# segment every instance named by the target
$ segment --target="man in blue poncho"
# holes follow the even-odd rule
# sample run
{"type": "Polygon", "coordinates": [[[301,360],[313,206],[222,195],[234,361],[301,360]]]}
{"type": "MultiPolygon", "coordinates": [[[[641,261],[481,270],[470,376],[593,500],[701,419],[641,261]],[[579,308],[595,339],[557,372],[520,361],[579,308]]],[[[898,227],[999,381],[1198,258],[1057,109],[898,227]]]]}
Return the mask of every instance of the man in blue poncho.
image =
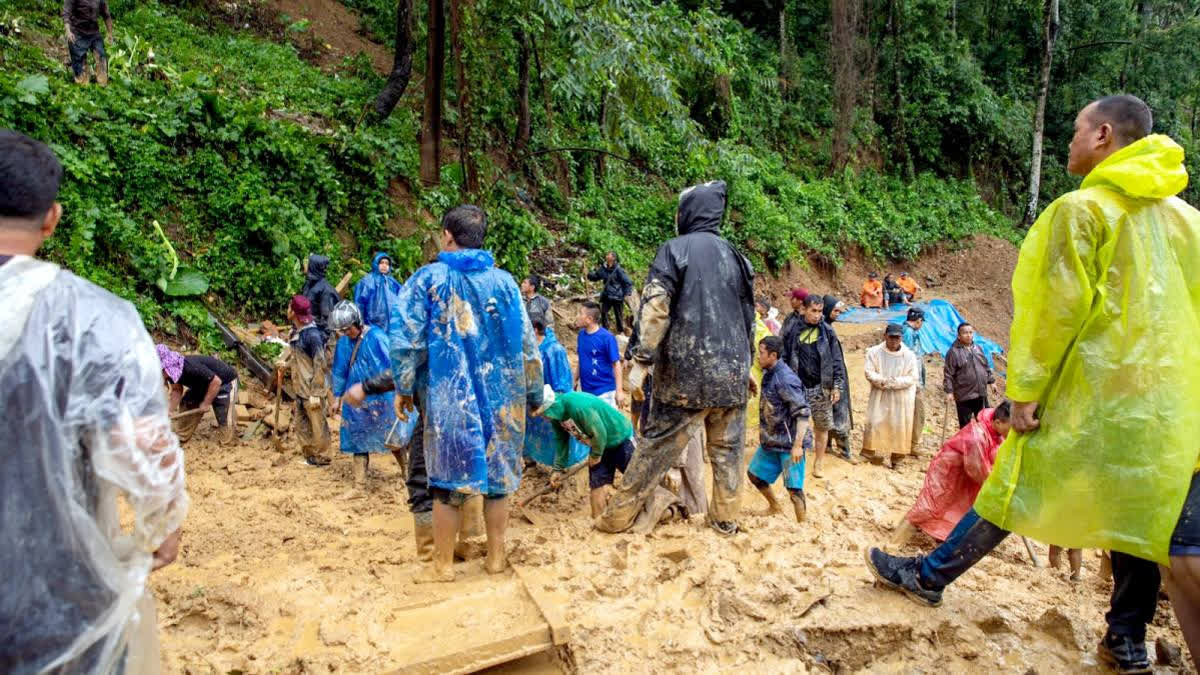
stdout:
{"type": "Polygon", "coordinates": [[[429,487],[434,496],[433,521],[434,554],[432,568],[417,576],[416,582],[453,581],[454,544],[461,520],[459,508],[471,495],[484,494],[487,537],[486,571],[497,574],[505,569],[504,537],[508,514],[508,498],[519,486],[527,407],[538,408],[543,400],[542,364],[535,337],[519,291],[511,275],[496,268],[491,253],[482,249],[487,227],[486,215],[477,206],[463,205],[450,210],[442,219],[441,250],[436,261],[419,269],[401,289],[389,331],[398,417],[403,419],[414,410],[414,400],[420,400],[425,421],[422,428],[429,487]]]}
{"type": "Polygon", "coordinates": [[[391,276],[391,258],[387,253],[377,252],[373,259],[371,272],[357,283],[354,290],[354,303],[358,308],[364,323],[388,331],[391,309],[401,288],[401,284],[391,276]]]}
{"type": "MultiPolygon", "coordinates": [[[[358,308],[353,302],[341,301],[330,315],[330,328],[340,335],[336,345],[331,375],[334,395],[342,398],[350,386],[391,369],[387,334],[375,326],[364,324],[358,308]]],[[[370,454],[387,452],[384,442],[396,419],[392,391],[367,396],[361,406],[353,407],[345,400],[341,406],[340,451],[354,456],[354,484],[359,489],[365,488],[370,454]]],[[[397,455],[397,460],[403,465],[402,459],[397,455]]]]}
{"type": "MultiPolygon", "coordinates": [[[[543,417],[534,417],[528,421],[524,456],[546,466],[553,466],[561,444],[570,444],[569,465],[574,465],[588,456],[587,447],[577,442],[569,442],[567,435],[543,417]]],[[[544,381],[555,394],[563,394],[573,389],[573,375],[566,350],[541,318],[531,321],[539,345],[544,381]]]]}

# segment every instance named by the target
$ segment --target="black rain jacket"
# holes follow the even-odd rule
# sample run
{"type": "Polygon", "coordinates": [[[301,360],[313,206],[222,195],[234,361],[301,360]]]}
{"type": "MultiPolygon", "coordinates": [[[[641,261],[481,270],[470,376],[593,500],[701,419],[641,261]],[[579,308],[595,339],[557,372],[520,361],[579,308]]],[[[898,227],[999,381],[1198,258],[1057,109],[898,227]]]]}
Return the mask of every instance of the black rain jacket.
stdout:
{"type": "Polygon", "coordinates": [[[329,332],[327,326],[328,318],[334,307],[341,299],[335,288],[326,280],[326,272],[329,262],[329,257],[313,253],[309,258],[308,272],[301,292],[311,303],[314,320],[317,325],[328,338],[329,332]]]}
{"type": "Polygon", "coordinates": [[[692,409],[740,406],[746,404],[754,331],[753,270],[748,260],[719,234],[726,205],[726,185],[721,180],[693,187],[681,195],[677,214],[678,236],[661,245],[650,268],[638,319],[639,341],[632,354],[638,362],[655,365],[653,397],[657,403],[692,409]]]}
{"type": "Polygon", "coordinates": [[[603,281],[603,286],[601,293],[601,298],[612,301],[620,302],[633,291],[633,282],[617,260],[612,268],[608,268],[604,263],[587,275],[589,281],[603,281]]]}

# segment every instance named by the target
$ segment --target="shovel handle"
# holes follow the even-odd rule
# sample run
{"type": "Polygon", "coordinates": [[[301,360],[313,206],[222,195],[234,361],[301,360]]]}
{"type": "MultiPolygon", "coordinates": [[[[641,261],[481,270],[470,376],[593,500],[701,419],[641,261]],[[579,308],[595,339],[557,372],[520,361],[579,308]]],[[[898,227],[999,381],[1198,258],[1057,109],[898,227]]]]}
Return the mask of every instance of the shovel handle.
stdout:
{"type": "MultiPolygon", "coordinates": [[[[553,486],[547,484],[531,495],[527,497],[518,504],[518,508],[523,508],[539,497],[554,491],[553,486]]],[[[572,476],[588,465],[587,459],[570,468],[566,472],[566,477],[572,476]]]]}

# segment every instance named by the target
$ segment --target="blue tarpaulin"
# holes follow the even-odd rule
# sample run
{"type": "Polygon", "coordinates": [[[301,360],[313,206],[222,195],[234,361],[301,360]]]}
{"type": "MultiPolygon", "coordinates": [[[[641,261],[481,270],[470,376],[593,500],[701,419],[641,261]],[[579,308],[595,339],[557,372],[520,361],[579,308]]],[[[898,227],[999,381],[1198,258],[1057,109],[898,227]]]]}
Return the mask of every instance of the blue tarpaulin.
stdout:
{"type": "MultiPolygon", "coordinates": [[[[956,340],[958,327],[965,320],[952,304],[944,300],[936,299],[912,305],[923,310],[925,315],[920,334],[921,346],[925,353],[936,353],[944,356],[956,340]]],[[[904,323],[910,305],[900,305],[898,309],[884,309],[852,308],[838,316],[838,321],[849,323],[904,323]]],[[[990,366],[995,368],[994,355],[1005,351],[996,343],[976,332],[974,340],[981,348],[988,359],[990,366]]]]}

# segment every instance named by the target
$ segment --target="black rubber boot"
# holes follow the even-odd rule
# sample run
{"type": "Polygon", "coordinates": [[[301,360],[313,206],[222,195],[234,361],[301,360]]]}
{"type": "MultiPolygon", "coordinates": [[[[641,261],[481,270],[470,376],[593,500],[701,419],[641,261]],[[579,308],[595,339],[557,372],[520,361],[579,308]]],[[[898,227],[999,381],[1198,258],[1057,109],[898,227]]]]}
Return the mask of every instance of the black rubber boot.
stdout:
{"type": "Polygon", "coordinates": [[[1137,642],[1126,636],[1119,636],[1108,632],[1100,642],[1097,649],[1099,657],[1119,674],[1126,675],[1152,672],[1147,650],[1144,642],[1137,642]]]}

